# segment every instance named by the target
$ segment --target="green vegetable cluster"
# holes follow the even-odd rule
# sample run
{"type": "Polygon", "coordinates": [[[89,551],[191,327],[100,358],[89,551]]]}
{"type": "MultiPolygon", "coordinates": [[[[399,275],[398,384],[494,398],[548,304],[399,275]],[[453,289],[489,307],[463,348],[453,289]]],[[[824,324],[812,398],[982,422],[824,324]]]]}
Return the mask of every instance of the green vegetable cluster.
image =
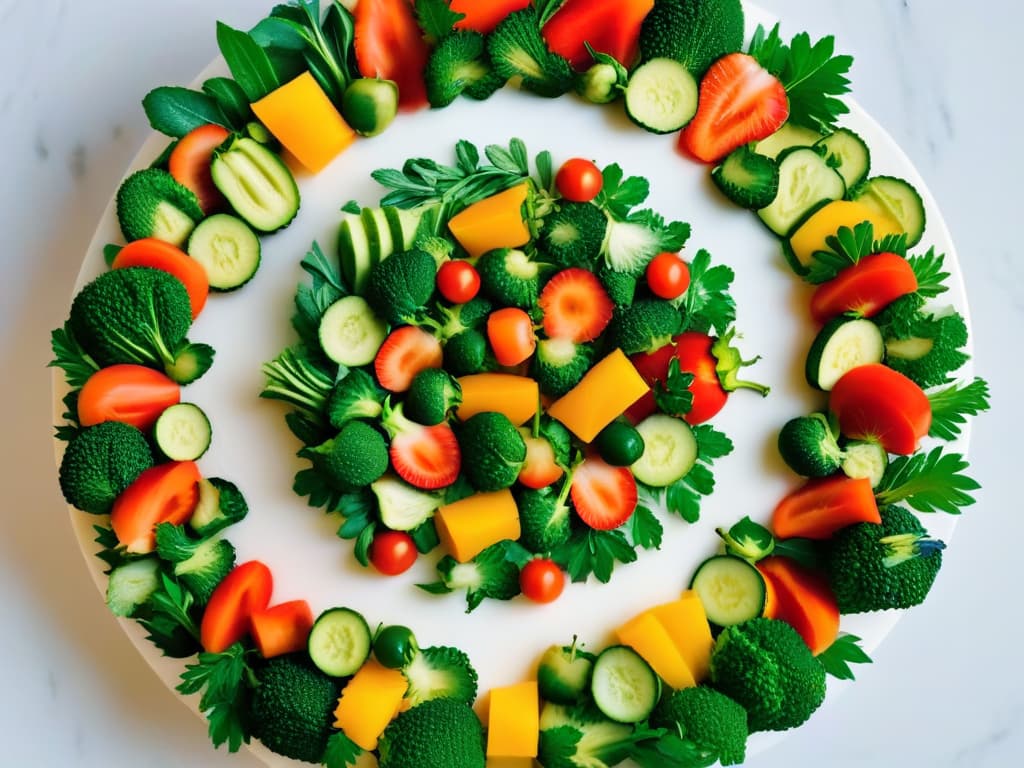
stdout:
{"type": "Polygon", "coordinates": [[[109,512],[116,498],[144,471],[153,466],[152,452],[144,435],[134,426],[110,421],[83,429],[67,445],[60,465],[59,481],[62,492],[68,503],[81,510],[93,514],[104,514],[109,512]]]}

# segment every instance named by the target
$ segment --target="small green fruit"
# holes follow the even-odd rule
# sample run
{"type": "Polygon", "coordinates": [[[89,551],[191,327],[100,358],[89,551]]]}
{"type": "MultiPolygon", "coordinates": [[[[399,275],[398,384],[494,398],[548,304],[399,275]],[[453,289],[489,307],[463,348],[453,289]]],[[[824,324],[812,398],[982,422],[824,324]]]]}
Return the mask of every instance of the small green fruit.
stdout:
{"type": "Polygon", "coordinates": [[[397,114],[398,102],[398,87],[394,81],[372,78],[359,78],[349,84],[342,97],[342,114],[347,123],[358,133],[365,136],[374,136],[384,131],[397,114]]]}

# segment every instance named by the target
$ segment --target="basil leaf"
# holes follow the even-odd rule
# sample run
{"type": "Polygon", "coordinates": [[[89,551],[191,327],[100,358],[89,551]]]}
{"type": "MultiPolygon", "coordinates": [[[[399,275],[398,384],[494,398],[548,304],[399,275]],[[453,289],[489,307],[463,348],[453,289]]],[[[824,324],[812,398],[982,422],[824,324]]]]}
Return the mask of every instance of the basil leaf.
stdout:
{"type": "Polygon", "coordinates": [[[202,86],[202,90],[215,100],[229,123],[228,127],[236,131],[241,131],[253,116],[245,93],[234,80],[224,77],[216,77],[205,81],[202,86]]]}
{"type": "Polygon", "coordinates": [[[321,26],[330,51],[347,76],[351,79],[352,74],[348,66],[349,59],[354,39],[354,21],[349,11],[336,0],[331,5],[321,26]]]}
{"type": "Polygon", "coordinates": [[[217,43],[234,79],[245,93],[250,102],[258,101],[282,84],[266,51],[257,44],[255,40],[246,33],[232,28],[222,22],[217,23],[217,43]]]}
{"type": "Polygon", "coordinates": [[[228,121],[216,101],[208,95],[181,87],[163,86],[150,91],[143,100],[143,107],[151,126],[159,132],[174,138],[181,138],[196,127],[212,123],[227,127],[228,121]]]}
{"type": "Polygon", "coordinates": [[[299,19],[295,19],[272,16],[261,20],[249,33],[253,40],[262,47],[275,47],[297,51],[302,51],[307,45],[312,43],[312,39],[307,29],[302,22],[302,15],[300,11],[299,19]]]}

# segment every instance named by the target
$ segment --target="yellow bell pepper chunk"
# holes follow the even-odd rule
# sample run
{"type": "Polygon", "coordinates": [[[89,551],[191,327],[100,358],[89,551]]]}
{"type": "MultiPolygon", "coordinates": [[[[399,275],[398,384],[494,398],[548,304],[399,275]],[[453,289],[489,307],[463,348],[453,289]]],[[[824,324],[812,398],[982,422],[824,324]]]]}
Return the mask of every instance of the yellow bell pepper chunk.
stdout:
{"type": "Polygon", "coordinates": [[[841,200],[829,203],[808,218],[789,239],[789,247],[794,257],[801,266],[808,267],[814,262],[814,252],[828,250],[826,242],[827,238],[835,235],[841,227],[853,228],[864,221],[870,221],[874,228],[874,239],[879,240],[889,235],[897,235],[902,233],[902,228],[893,218],[883,213],[875,211],[859,202],[841,200]]]}
{"type": "Polygon", "coordinates": [[[696,686],[696,681],[686,662],[666,629],[651,612],[645,612],[632,619],[616,631],[619,642],[634,649],[671,688],[678,689],[696,686]]]}
{"type": "Polygon", "coordinates": [[[440,540],[445,549],[460,563],[467,562],[488,547],[506,539],[517,540],[521,534],[518,508],[510,491],[505,489],[496,492],[480,493],[441,507],[437,511],[434,518],[440,540]]]}
{"type": "Polygon", "coordinates": [[[305,72],[251,105],[253,112],[265,126],[298,161],[313,174],[319,172],[355,140],[357,134],[345,121],[311,74],[305,72]]]}
{"type": "Polygon", "coordinates": [[[449,220],[449,230],[471,257],[477,257],[492,249],[525,245],[531,238],[529,229],[524,220],[522,208],[528,197],[528,184],[525,182],[471,205],[449,220]]]}
{"type": "Polygon", "coordinates": [[[529,681],[505,687],[492,689],[490,695],[486,754],[488,758],[531,758],[537,756],[539,739],[539,695],[536,681],[529,681]]]}
{"type": "Polygon", "coordinates": [[[365,750],[375,750],[379,738],[387,726],[397,715],[407,688],[407,681],[400,671],[387,668],[371,658],[357,672],[343,690],[334,713],[334,727],[343,730],[347,737],[365,750]]]}
{"type": "Polygon", "coordinates": [[[483,373],[464,376],[458,379],[462,392],[462,401],[456,411],[457,418],[463,421],[481,412],[495,412],[502,413],[515,425],[523,424],[534,416],[538,407],[539,397],[539,390],[537,382],[527,377],[501,373],[483,373]]]}
{"type": "Polygon", "coordinates": [[[649,611],[665,629],[689,668],[694,678],[698,683],[706,679],[709,673],[711,653],[713,645],[712,635],[702,602],[694,590],[687,590],[679,600],[658,606],[649,611]]]}

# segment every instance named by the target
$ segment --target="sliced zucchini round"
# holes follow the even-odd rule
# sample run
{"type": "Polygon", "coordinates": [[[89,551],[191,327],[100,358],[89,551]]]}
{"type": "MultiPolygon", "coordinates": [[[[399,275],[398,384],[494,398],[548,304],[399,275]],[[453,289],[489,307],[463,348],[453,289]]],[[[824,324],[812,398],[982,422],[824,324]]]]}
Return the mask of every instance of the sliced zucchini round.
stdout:
{"type": "Polygon", "coordinates": [[[841,128],[818,141],[815,146],[822,154],[828,164],[836,169],[843,178],[848,190],[852,189],[866,178],[870,168],[870,151],[867,145],[859,135],[847,128],[841,128]]]}
{"type": "Polygon", "coordinates": [[[538,666],[537,675],[538,688],[541,696],[545,701],[566,704],[573,704],[580,700],[590,682],[595,658],[591,654],[584,652],[573,646],[552,645],[542,656],[538,666]]]}
{"type": "Polygon", "coordinates": [[[361,296],[347,296],[338,300],[325,311],[319,326],[319,339],[324,352],[328,358],[337,363],[352,367],[365,365],[372,362],[387,335],[387,326],[373,311],[367,302],[361,296]]]}
{"type": "Polygon", "coordinates": [[[698,101],[698,85],[693,76],[683,64],[668,58],[654,58],[638,67],[632,74],[625,89],[625,106],[627,114],[638,125],[651,132],[661,134],[677,131],[690,122],[696,113],[698,101]]]}
{"type": "Polygon", "coordinates": [[[815,130],[785,122],[776,132],[754,144],[753,148],[756,153],[775,160],[784,151],[794,147],[811,147],[821,139],[821,135],[815,130]]]}
{"type": "Polygon", "coordinates": [[[653,414],[637,425],[636,430],[641,436],[644,446],[643,455],[631,465],[631,470],[638,481],[653,487],[664,487],[670,485],[685,476],[697,461],[698,445],[692,429],[683,419],[665,414],[653,414]]]}
{"type": "Polygon", "coordinates": [[[259,237],[242,219],[229,214],[214,214],[200,222],[193,231],[188,243],[188,254],[202,265],[206,272],[210,288],[216,291],[228,291],[235,290],[251,280],[258,270],[261,260],[261,247],[259,237]]]}
{"type": "Polygon", "coordinates": [[[808,147],[797,147],[785,151],[778,156],[779,172],[779,184],[777,196],[769,205],[758,210],[758,216],[777,236],[788,237],[809,216],[822,206],[832,201],[842,199],[847,191],[842,178],[815,149],[808,147]]]}
{"type": "Polygon", "coordinates": [[[300,194],[295,179],[281,158],[262,144],[248,137],[235,137],[216,150],[211,165],[211,175],[215,185],[229,202],[236,213],[258,232],[269,233],[287,226],[294,218],[300,206],[300,194]]]}
{"type": "Polygon", "coordinates": [[[591,692],[595,705],[607,717],[615,722],[626,723],[640,722],[648,717],[658,702],[661,692],[661,681],[647,662],[632,648],[620,645],[607,648],[598,657],[593,666],[591,681],[591,692]]]}
{"type": "Polygon", "coordinates": [[[211,443],[212,429],[209,419],[200,407],[191,403],[178,403],[165,409],[155,422],[153,436],[159,450],[171,461],[191,461],[199,458],[207,451],[211,443]]]}
{"type": "Polygon", "coordinates": [[[881,482],[888,465],[889,455],[881,444],[869,441],[855,441],[845,445],[843,449],[844,458],[841,464],[841,468],[844,474],[853,479],[868,478],[873,488],[877,487],[881,482]]]}
{"type": "Polygon", "coordinates": [[[876,212],[893,218],[906,234],[908,248],[916,245],[922,238],[926,223],[926,214],[922,198],[916,189],[904,179],[887,176],[876,176],[865,181],[851,192],[850,197],[876,212]]]}
{"type": "Polygon", "coordinates": [[[705,560],[696,570],[690,586],[700,598],[709,621],[721,627],[732,626],[763,615],[767,592],[764,578],[755,566],[743,559],[732,555],[718,555],[705,560]]]}
{"type": "Polygon", "coordinates": [[[878,326],[870,320],[840,316],[825,324],[812,343],[805,366],[806,379],[811,386],[829,392],[838,380],[849,370],[864,365],[881,362],[885,354],[885,344],[878,326]]]}
{"type": "Polygon", "coordinates": [[[318,617],[309,635],[307,645],[310,658],[316,667],[329,676],[338,677],[346,677],[352,675],[359,669],[369,656],[371,648],[371,634],[367,623],[362,615],[352,609],[340,607],[327,610],[318,617]]]}

